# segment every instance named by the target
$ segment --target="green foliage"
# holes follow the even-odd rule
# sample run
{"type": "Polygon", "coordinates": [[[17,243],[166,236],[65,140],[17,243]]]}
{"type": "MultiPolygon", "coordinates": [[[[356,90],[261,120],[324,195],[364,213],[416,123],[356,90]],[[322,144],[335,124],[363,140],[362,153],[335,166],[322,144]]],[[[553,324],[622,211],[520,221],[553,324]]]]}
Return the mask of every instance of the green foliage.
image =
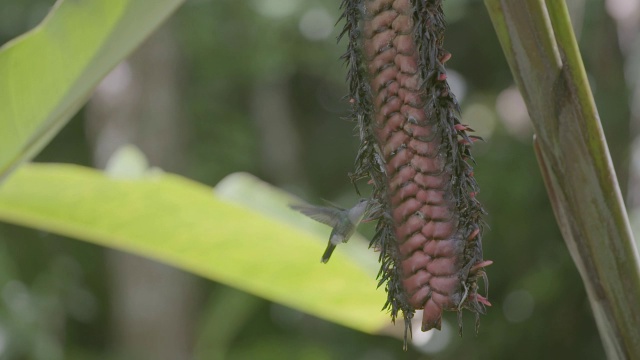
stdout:
{"type": "MultiPolygon", "coordinates": [[[[136,203],[114,230],[120,235],[130,226],[138,239],[121,238],[116,245],[141,253],[151,248],[153,257],[228,283],[233,279],[214,263],[221,254],[210,249],[214,243],[229,251],[238,251],[239,245],[261,240],[260,249],[268,247],[265,237],[241,238],[233,246],[215,238],[217,233],[207,222],[219,223],[213,216],[188,218],[171,209],[188,233],[199,232],[195,247],[178,248],[174,254],[155,245],[166,243],[165,236],[152,228],[148,237],[132,215],[155,211],[154,225],[163,226],[158,219],[170,221],[155,204],[170,200],[179,205],[176,194],[184,192],[227,217],[226,207],[245,217],[239,226],[244,235],[257,235],[249,226],[255,219],[275,232],[266,235],[296,234],[295,249],[303,248],[304,256],[290,272],[318,272],[313,283],[320,290],[327,277],[333,283],[350,272],[330,270],[358,267],[356,276],[367,283],[348,282],[371,293],[375,274],[366,273],[376,256],[355,238],[339,249],[329,264],[317,269],[329,229],[283,208],[291,198],[276,192],[270,200],[260,199],[264,185],[239,174],[220,182],[212,196],[212,189],[179,176],[143,171],[129,180],[116,178],[116,166],[108,176],[85,168],[65,165],[28,166],[7,182],[14,191],[31,189],[34,193],[21,195],[30,201],[7,210],[8,189],[1,187],[4,222],[0,226],[1,263],[0,270],[0,336],[8,333],[9,349],[1,355],[35,359],[33,342],[24,338],[29,334],[43,342],[57,341],[59,358],[104,359],[113,347],[109,278],[103,248],[49,233],[7,224],[15,222],[43,228],[56,225],[58,232],[72,235],[84,233],[92,220],[103,226],[107,219],[91,212],[79,194],[73,194],[72,185],[104,184],[117,194],[128,193],[136,203]],[[84,207],[86,215],[72,209],[74,204],[63,204],[71,213],[52,203],[63,177],[51,184],[30,177],[37,173],[75,178],[64,192],[84,207]],[[5,301],[26,292],[31,306],[29,313],[13,311],[5,301]],[[92,299],[93,310],[79,317],[74,311],[85,308],[79,299],[92,299]],[[154,189],[148,198],[129,194],[148,185],[154,189]],[[167,199],[159,189],[182,189],[167,199]],[[200,248],[197,262],[184,259],[200,248]],[[34,224],[47,214],[56,221],[34,224]],[[61,284],[59,289],[41,289],[51,283],[61,284]],[[74,278],[72,286],[61,280],[74,278]]],[[[445,4],[456,11],[449,19],[445,47],[454,54],[447,68],[458,73],[470,96],[459,96],[465,120],[488,140],[475,149],[480,196],[490,214],[487,220],[491,228],[484,238],[486,257],[496,261],[488,270],[491,280],[490,299],[494,305],[483,319],[480,334],[437,338],[455,323],[455,314],[446,314],[444,328],[425,347],[440,359],[545,358],[602,359],[604,355],[581,280],[557,229],[532,151],[530,129],[514,136],[508,120],[496,112],[496,100],[513,82],[482,2],[474,0],[447,0],[445,4]],[[529,295],[529,308],[522,307],[514,294],[529,295]]],[[[326,197],[346,206],[354,194],[344,175],[351,170],[355,151],[353,124],[339,119],[346,114],[344,71],[338,59],[344,47],[335,43],[336,29],[329,39],[311,42],[300,35],[299,21],[309,9],[327,9],[336,21],[337,3],[333,0],[206,0],[186,2],[174,18],[172,31],[179,40],[183,81],[180,86],[185,115],[180,121],[187,134],[184,176],[213,185],[230,172],[249,171],[269,180],[269,174],[259,156],[260,135],[253,124],[251,109],[255,87],[276,76],[288,87],[305,175],[295,183],[278,184],[315,198],[326,197]],[[255,9],[269,5],[294,4],[295,11],[281,17],[267,17],[255,9]]],[[[200,281],[199,288],[205,294],[213,293],[209,304],[193,306],[203,327],[194,331],[199,339],[196,355],[219,353],[222,348],[228,349],[227,358],[303,358],[368,359],[417,358],[416,354],[401,355],[401,342],[383,337],[368,335],[324,322],[244,293],[224,294],[229,290],[212,282],[200,281]],[[278,321],[278,308],[289,315],[278,321]]],[[[584,2],[586,13],[582,49],[592,82],[601,90],[595,93],[609,143],[625,151],[611,154],[622,166],[629,142],[629,118],[607,114],[603,108],[628,109],[620,67],[607,66],[614,53],[601,44],[618,45],[617,38],[601,27],[608,15],[601,2],[584,2]],[[602,91],[607,80],[623,93],[612,102],[611,91],[602,91]],[[621,131],[606,132],[614,122],[621,131]]],[[[35,160],[90,164],[91,151],[87,144],[86,113],[80,112],[35,160]]],[[[45,144],[26,143],[26,137],[9,125],[3,88],[9,79],[3,71],[0,81],[0,169],[5,172],[45,144]],[[26,145],[6,152],[7,144],[26,145]]],[[[0,1],[0,43],[25,30],[45,13],[53,0],[0,1]]],[[[127,1],[127,5],[146,4],[135,19],[127,18],[127,38],[138,36],[133,30],[157,1],[127,1]]],[[[71,89],[44,79],[35,84],[37,89],[53,89],[47,96],[67,99],[71,89]]],[[[90,44],[108,59],[118,46],[115,30],[100,44],[90,44]]],[[[272,298],[285,295],[265,287],[277,285],[269,278],[267,284],[246,285],[242,288],[272,298]]],[[[126,208],[115,198],[102,199],[95,187],[91,198],[109,201],[99,206],[102,214],[126,208]]],[[[384,296],[380,288],[367,315],[388,323],[380,310],[384,296]]],[[[291,250],[280,246],[269,250],[272,263],[291,256],[291,250]]],[[[46,134],[49,125],[66,122],[61,117],[33,125],[46,134]]],[[[113,63],[83,89],[72,90],[84,97],[113,63]]],[[[90,242],[107,241],[104,227],[98,226],[90,242]]],[[[42,103],[24,113],[52,111],[59,107],[42,103]]],[[[49,64],[53,59],[34,55],[26,64],[49,64]]],[[[339,308],[321,292],[315,302],[339,308]]],[[[67,1],[64,6],[84,6],[97,0],[67,1]]],[[[41,28],[19,41],[43,37],[41,28]]],[[[14,45],[6,44],[0,52],[2,58],[14,45]]],[[[81,105],[69,102],[68,115],[81,105]]],[[[77,26],[69,35],[83,37],[77,26]]],[[[298,286],[308,286],[312,283],[298,279],[298,286]]],[[[190,244],[191,237],[184,237],[181,244],[190,244]]],[[[123,1],[102,1],[119,5],[123,1]]]]}
{"type": "Polygon", "coordinates": [[[132,51],[181,4],[184,0],[150,0],[146,1],[128,0],[91,0],[87,1],[59,1],[45,20],[33,30],[0,48],[0,139],[0,181],[4,178],[23,161],[32,157],[46,145],[51,139],[84,104],[99,81],[118,63],[132,51]]]}
{"type": "MultiPolygon", "coordinates": [[[[295,200],[268,185],[246,175],[238,174],[224,180],[218,197],[210,188],[181,177],[156,170],[140,171],[131,155],[123,155],[118,163],[111,165],[110,175],[77,166],[55,164],[22,166],[0,189],[0,220],[41,229],[156,259],[182,269],[364,332],[376,333],[388,324],[387,315],[379,311],[384,301],[384,293],[376,290],[375,271],[359,263],[357,259],[345,257],[339,252],[329,265],[322,265],[319,260],[326,242],[327,230],[320,234],[306,231],[293,223],[316,226],[288,208],[287,204],[295,200]],[[250,208],[226,199],[243,198],[250,208]],[[264,214],[254,210],[265,209],[264,214]]],[[[350,246],[351,251],[358,249],[361,255],[366,245],[350,246]]]]}

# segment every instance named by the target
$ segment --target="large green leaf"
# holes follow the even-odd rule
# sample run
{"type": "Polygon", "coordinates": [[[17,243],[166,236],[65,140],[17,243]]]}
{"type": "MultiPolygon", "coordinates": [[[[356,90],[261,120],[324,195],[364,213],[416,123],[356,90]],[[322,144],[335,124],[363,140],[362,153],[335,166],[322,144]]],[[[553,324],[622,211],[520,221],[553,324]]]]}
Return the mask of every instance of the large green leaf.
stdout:
{"type": "Polygon", "coordinates": [[[366,241],[355,239],[338,249],[328,264],[321,264],[320,259],[330,230],[289,209],[286,204],[297,200],[246,174],[235,174],[222,181],[216,190],[182,177],[157,171],[149,171],[132,176],[134,165],[127,166],[126,160],[118,166],[111,166],[110,175],[91,169],[70,165],[25,165],[11,176],[0,189],[0,220],[41,229],[149,257],[340,324],[369,333],[380,333],[389,323],[389,317],[380,310],[386,299],[384,291],[375,287],[376,254],[367,249],[366,241]]]}
{"type": "Polygon", "coordinates": [[[79,1],[58,1],[51,12],[44,21],[30,32],[4,45],[0,50],[0,181],[22,162],[38,152],[85,102],[95,86],[114,66],[131,52],[185,0],[83,0],[79,1]]]}

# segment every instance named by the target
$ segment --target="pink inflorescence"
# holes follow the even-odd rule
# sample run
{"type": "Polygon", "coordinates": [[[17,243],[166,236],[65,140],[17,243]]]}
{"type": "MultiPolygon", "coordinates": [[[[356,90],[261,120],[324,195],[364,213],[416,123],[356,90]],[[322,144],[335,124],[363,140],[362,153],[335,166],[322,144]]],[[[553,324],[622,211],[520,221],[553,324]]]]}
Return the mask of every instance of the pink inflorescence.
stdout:
{"type": "Polygon", "coordinates": [[[349,79],[354,116],[359,122],[362,143],[353,178],[369,177],[381,210],[374,245],[381,250],[380,284],[386,283],[388,298],[387,305],[394,319],[401,310],[408,325],[416,309],[423,309],[422,330],[441,329],[442,310],[460,311],[465,308],[478,314],[486,312],[484,306],[490,304],[486,298],[478,294],[478,279],[483,278],[487,286],[485,268],[492,262],[483,260],[481,242],[483,209],[476,198],[478,188],[474,178],[469,148],[478,138],[467,134],[471,129],[460,122],[457,102],[449,87],[444,65],[452,56],[442,48],[444,24],[440,0],[343,0],[346,22],[344,34],[349,34],[350,44],[345,58],[350,66],[349,79]]]}

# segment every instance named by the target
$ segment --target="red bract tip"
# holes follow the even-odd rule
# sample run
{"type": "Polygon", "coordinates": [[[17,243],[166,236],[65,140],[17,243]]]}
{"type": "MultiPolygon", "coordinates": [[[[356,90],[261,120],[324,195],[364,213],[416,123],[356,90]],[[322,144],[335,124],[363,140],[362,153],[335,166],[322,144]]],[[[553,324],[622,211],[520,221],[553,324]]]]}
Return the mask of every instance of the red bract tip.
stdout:
{"type": "Polygon", "coordinates": [[[476,136],[468,136],[468,138],[461,138],[457,141],[462,144],[469,145],[477,141],[482,141],[484,140],[480,137],[476,136]]]}
{"type": "Polygon", "coordinates": [[[454,126],[455,130],[461,131],[465,131],[466,130],[470,128],[466,125],[462,124],[455,124],[454,126]]]}
{"type": "Polygon", "coordinates": [[[445,51],[441,57],[440,60],[442,64],[446,63],[447,61],[451,59],[452,55],[451,53],[445,51]]]}
{"type": "Polygon", "coordinates": [[[476,264],[471,268],[469,272],[471,273],[475,273],[476,271],[480,269],[488,266],[494,263],[490,260],[486,260],[476,264]]]}
{"type": "Polygon", "coordinates": [[[487,306],[492,306],[490,302],[484,297],[478,294],[476,294],[475,297],[477,301],[487,306]]]}
{"type": "Polygon", "coordinates": [[[438,77],[438,81],[443,81],[447,79],[447,75],[445,73],[441,73],[438,77]]]}
{"type": "Polygon", "coordinates": [[[477,192],[470,192],[469,194],[471,198],[475,198],[475,197],[477,194],[477,192]]]}

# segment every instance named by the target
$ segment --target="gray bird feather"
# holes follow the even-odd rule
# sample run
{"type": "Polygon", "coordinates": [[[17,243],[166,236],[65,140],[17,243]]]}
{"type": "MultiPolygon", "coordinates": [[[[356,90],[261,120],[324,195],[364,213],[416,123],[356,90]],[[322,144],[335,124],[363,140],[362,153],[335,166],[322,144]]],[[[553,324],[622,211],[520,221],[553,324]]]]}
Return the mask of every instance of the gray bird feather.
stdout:
{"type": "Polygon", "coordinates": [[[344,209],[318,206],[310,205],[290,205],[290,209],[291,208],[298,211],[314,220],[315,220],[329,226],[334,227],[338,224],[339,219],[341,216],[344,209]]]}
{"type": "Polygon", "coordinates": [[[290,205],[291,208],[298,211],[312,219],[332,227],[332,230],[327,247],[320,262],[326,263],[330,257],[337,244],[344,242],[346,243],[353,234],[356,228],[362,220],[370,204],[370,200],[362,199],[352,208],[345,209],[335,206],[329,207],[309,205],[290,205]]]}

